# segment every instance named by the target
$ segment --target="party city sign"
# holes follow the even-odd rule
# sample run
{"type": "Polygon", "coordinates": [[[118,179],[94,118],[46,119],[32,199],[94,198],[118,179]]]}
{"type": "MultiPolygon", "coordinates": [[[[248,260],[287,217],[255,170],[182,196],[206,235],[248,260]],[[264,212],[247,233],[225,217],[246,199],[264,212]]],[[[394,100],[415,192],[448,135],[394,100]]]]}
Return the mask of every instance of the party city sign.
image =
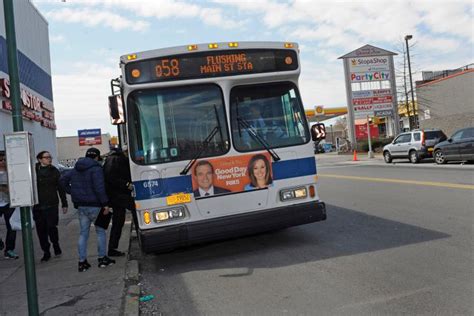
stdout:
{"type": "Polygon", "coordinates": [[[350,76],[351,82],[366,82],[375,81],[390,80],[390,72],[388,71],[379,71],[375,72],[357,73],[351,73],[350,76]]]}

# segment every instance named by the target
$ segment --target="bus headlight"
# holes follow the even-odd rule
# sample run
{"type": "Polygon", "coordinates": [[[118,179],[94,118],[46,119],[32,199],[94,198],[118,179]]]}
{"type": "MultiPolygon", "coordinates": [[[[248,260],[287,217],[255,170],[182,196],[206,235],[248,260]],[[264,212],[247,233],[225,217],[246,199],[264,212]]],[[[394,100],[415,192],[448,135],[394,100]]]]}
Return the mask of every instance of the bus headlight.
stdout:
{"type": "Polygon", "coordinates": [[[307,189],[304,187],[299,187],[301,188],[285,189],[280,191],[280,197],[281,201],[286,201],[295,199],[299,199],[306,198],[307,196],[307,189]]]}
{"type": "Polygon", "coordinates": [[[180,219],[181,219],[185,217],[185,211],[183,207],[175,207],[170,209],[162,210],[158,210],[154,211],[154,217],[156,222],[161,222],[169,220],[180,219]]]}

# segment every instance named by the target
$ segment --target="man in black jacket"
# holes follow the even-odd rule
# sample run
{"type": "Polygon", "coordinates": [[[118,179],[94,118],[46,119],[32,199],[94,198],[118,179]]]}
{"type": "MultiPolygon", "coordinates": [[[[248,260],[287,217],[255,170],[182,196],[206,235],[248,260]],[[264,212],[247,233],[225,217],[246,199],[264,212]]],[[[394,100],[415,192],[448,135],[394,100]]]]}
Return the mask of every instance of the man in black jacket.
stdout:
{"type": "Polygon", "coordinates": [[[107,194],[109,198],[109,205],[113,208],[112,225],[110,235],[108,251],[108,256],[123,256],[124,252],[117,250],[125,220],[126,210],[127,209],[134,211],[134,202],[131,194],[133,187],[131,180],[131,176],[129,162],[123,151],[119,149],[114,149],[108,156],[104,165],[104,175],[107,194]]]}
{"type": "Polygon", "coordinates": [[[52,155],[47,151],[42,151],[37,156],[36,172],[38,196],[39,203],[35,205],[33,215],[37,228],[37,234],[44,254],[41,261],[46,262],[51,258],[50,249],[50,240],[53,245],[54,253],[57,256],[61,255],[62,251],[59,244],[59,238],[57,225],[59,221],[59,213],[58,208],[59,204],[58,193],[61,200],[62,210],[65,215],[68,209],[68,205],[65,190],[59,185],[60,173],[57,168],[52,165],[52,155]]]}

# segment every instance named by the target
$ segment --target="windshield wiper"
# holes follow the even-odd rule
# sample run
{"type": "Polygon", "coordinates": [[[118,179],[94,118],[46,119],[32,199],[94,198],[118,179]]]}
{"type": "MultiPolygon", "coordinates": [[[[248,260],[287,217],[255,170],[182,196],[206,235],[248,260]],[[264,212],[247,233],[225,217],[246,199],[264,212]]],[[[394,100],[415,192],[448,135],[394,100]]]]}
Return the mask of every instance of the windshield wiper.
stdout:
{"type": "Polygon", "coordinates": [[[255,139],[268,151],[275,161],[277,161],[282,160],[274,150],[270,148],[269,144],[257,133],[245,119],[238,117],[237,120],[239,128],[239,132],[240,130],[240,126],[242,126],[247,129],[247,130],[251,136],[255,139]]]}
{"type": "Polygon", "coordinates": [[[212,140],[216,134],[218,132],[219,132],[221,141],[223,138],[221,125],[218,114],[218,110],[216,104],[213,104],[214,109],[215,119],[217,120],[217,124],[203,142],[203,146],[202,148],[191,160],[180,173],[182,175],[186,175],[192,167],[197,160],[198,159],[202,156],[203,152],[207,149],[209,144],[212,140]]]}
{"type": "Polygon", "coordinates": [[[203,142],[203,145],[201,149],[191,160],[180,173],[180,175],[186,175],[188,172],[192,167],[197,160],[198,159],[202,156],[203,152],[207,149],[209,144],[220,129],[219,125],[213,128],[213,129],[203,142]]]}

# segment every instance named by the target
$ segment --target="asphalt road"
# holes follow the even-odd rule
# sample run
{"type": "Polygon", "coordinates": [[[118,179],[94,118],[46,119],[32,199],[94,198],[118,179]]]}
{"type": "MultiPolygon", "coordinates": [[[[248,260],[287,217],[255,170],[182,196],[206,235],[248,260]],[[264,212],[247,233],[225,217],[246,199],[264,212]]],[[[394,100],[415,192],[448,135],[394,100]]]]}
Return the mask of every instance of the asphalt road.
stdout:
{"type": "Polygon", "coordinates": [[[433,315],[470,315],[474,314],[473,299],[473,255],[474,169],[461,166],[450,168],[429,168],[424,166],[344,163],[335,165],[328,161],[319,164],[320,184],[319,194],[328,205],[328,220],[271,233],[184,249],[161,255],[141,255],[134,244],[135,254],[140,262],[144,294],[154,294],[156,299],[142,304],[142,314],[162,313],[168,315],[394,315],[404,314],[433,315]]]}

